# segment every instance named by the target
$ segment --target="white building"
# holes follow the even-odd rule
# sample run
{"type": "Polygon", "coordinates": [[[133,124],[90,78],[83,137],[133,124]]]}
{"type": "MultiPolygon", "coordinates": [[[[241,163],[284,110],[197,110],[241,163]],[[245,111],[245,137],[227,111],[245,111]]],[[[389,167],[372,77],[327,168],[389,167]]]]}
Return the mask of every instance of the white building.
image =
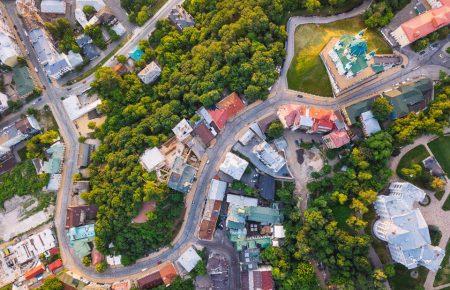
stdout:
{"type": "Polygon", "coordinates": [[[18,46],[12,33],[8,25],[5,17],[3,16],[0,10],[0,62],[8,66],[15,66],[17,63],[17,59],[20,55],[20,51],[18,46]]]}
{"type": "Polygon", "coordinates": [[[83,59],[81,55],[78,53],[74,53],[73,51],[69,51],[67,55],[63,54],[62,54],[72,68],[75,68],[83,63],[83,59]]]}
{"type": "Polygon", "coordinates": [[[0,113],[3,112],[8,109],[9,105],[8,107],[8,96],[5,94],[1,92],[0,93],[0,113]]]}
{"type": "Polygon", "coordinates": [[[0,130],[0,157],[6,153],[10,152],[13,147],[21,142],[26,139],[40,131],[40,127],[36,119],[32,116],[26,116],[26,118],[20,120],[1,129],[0,130]]]}
{"type": "Polygon", "coordinates": [[[270,145],[270,144],[265,141],[264,141],[259,144],[253,147],[253,153],[259,158],[262,163],[275,172],[277,172],[284,166],[286,162],[284,158],[274,149],[270,145]]]}
{"type": "Polygon", "coordinates": [[[441,263],[445,255],[445,251],[438,247],[432,246],[430,237],[428,227],[419,209],[414,208],[414,203],[423,201],[426,195],[424,191],[409,183],[403,182],[394,182],[389,187],[391,194],[387,196],[383,195],[378,196],[374,206],[379,219],[374,224],[373,231],[377,238],[387,242],[393,260],[402,264],[410,270],[419,266],[423,266],[434,272],[438,270],[441,263]]]}
{"type": "Polygon", "coordinates": [[[69,116],[69,118],[73,121],[77,119],[91,111],[97,108],[101,103],[101,99],[97,99],[97,100],[88,104],[81,104],[80,100],[79,99],[76,95],[71,95],[62,101],[64,108],[69,116]]]}
{"type": "Polygon", "coordinates": [[[186,119],[182,119],[172,130],[178,140],[181,141],[185,140],[188,136],[189,137],[193,129],[189,123],[186,119]]]}
{"type": "Polygon", "coordinates": [[[144,153],[140,158],[140,161],[143,167],[149,172],[151,172],[157,169],[162,168],[165,164],[165,157],[157,147],[153,147],[155,148],[147,149],[144,153]]]}
{"type": "Polygon", "coordinates": [[[83,11],[83,7],[88,6],[92,6],[97,12],[101,9],[106,6],[104,2],[101,0],[76,0],[75,17],[78,23],[84,28],[89,25],[92,25],[98,22],[98,18],[94,15],[90,20],[87,19],[85,14],[83,11]]]}
{"type": "Polygon", "coordinates": [[[200,260],[201,262],[201,258],[193,248],[191,245],[179,258],[176,262],[188,273],[192,271],[195,267],[200,260]]]}
{"type": "Polygon", "coordinates": [[[119,22],[117,23],[113,26],[110,28],[114,31],[115,31],[118,36],[121,36],[125,34],[126,32],[126,30],[124,26],[119,22]]]}
{"type": "Polygon", "coordinates": [[[249,163],[245,160],[230,152],[229,151],[226,155],[224,162],[220,165],[220,171],[232,177],[237,180],[240,180],[246,169],[249,163]]]}
{"type": "Polygon", "coordinates": [[[370,136],[382,130],[378,121],[374,116],[372,112],[372,111],[369,110],[361,114],[361,122],[363,127],[363,131],[366,136],[370,136]]]}
{"type": "Polygon", "coordinates": [[[65,14],[66,10],[66,1],[64,0],[43,0],[41,3],[41,12],[44,13],[61,14],[65,14]]]}
{"type": "Polygon", "coordinates": [[[43,231],[33,235],[26,239],[10,247],[9,249],[15,256],[19,264],[22,264],[35,258],[39,257],[39,255],[57,246],[56,240],[51,230],[49,229],[42,230],[43,231]]]}
{"type": "Polygon", "coordinates": [[[161,73],[161,69],[154,61],[149,64],[142,70],[138,73],[138,77],[142,80],[143,83],[148,84],[152,83],[153,82],[158,78],[161,73]]]}
{"type": "Polygon", "coordinates": [[[223,181],[216,179],[212,179],[210,183],[210,185],[208,195],[208,199],[222,201],[224,198],[227,186],[227,183],[223,181]]]}

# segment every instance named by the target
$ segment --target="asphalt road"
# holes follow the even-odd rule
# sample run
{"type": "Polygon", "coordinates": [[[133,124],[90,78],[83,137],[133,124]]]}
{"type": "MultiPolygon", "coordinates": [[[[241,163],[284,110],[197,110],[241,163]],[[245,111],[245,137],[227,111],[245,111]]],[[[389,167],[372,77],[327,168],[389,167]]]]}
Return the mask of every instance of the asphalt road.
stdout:
{"type": "MultiPolygon", "coordinates": [[[[65,266],[68,270],[92,281],[108,283],[137,275],[142,275],[144,269],[148,269],[157,265],[159,261],[176,260],[186,244],[198,242],[195,236],[195,231],[201,217],[202,209],[201,205],[206,197],[205,189],[215,174],[222,156],[234,142],[233,139],[242,128],[264,115],[275,111],[279,105],[295,102],[305,104],[331,108],[337,108],[344,103],[361,97],[421,73],[429,76],[438,72],[442,67],[433,65],[414,70],[415,67],[409,67],[397,75],[369,86],[355,94],[347,97],[334,99],[330,98],[311,98],[307,97],[300,99],[296,97],[300,92],[291,91],[287,89],[286,73],[293,56],[293,32],[298,25],[304,23],[323,23],[351,17],[366,9],[371,1],[365,1],[362,6],[353,12],[328,18],[316,17],[296,17],[289,21],[288,26],[289,37],[287,46],[288,54],[280,78],[274,86],[268,99],[258,105],[247,108],[247,110],[231,121],[219,135],[215,146],[207,150],[209,161],[199,174],[196,189],[192,194],[194,204],[188,214],[178,239],[174,241],[170,247],[141,260],[131,266],[111,269],[103,273],[97,273],[90,268],[84,267],[78,259],[74,257],[69,248],[64,228],[72,175],[77,171],[76,164],[78,149],[78,133],[63,108],[60,98],[68,94],[67,90],[50,83],[44,72],[36,60],[35,55],[27,38],[22,35],[22,39],[30,52],[30,58],[39,71],[39,76],[46,88],[43,98],[50,105],[66,145],[66,157],[63,175],[62,188],[58,195],[55,219],[56,228],[62,255],[65,266]]],[[[129,42],[119,50],[117,54],[127,54],[129,50],[136,46],[141,38],[146,38],[155,28],[156,21],[168,15],[172,6],[183,2],[179,0],[169,0],[144,27],[137,30],[129,42]]],[[[77,93],[86,89],[95,77],[91,76],[83,81],[71,86],[71,93],[77,93]]],[[[23,28],[17,16],[12,15],[14,21],[23,35],[23,28]]],[[[426,64],[428,60],[417,61],[418,65],[426,64]]],[[[110,65],[115,62],[112,57],[105,65],[110,65]]]]}

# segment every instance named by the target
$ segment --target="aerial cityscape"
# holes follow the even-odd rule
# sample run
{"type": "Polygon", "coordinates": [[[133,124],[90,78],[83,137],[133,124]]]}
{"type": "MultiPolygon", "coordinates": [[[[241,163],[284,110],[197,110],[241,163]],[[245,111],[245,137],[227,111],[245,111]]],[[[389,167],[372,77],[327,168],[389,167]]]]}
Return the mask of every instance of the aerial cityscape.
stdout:
{"type": "Polygon", "coordinates": [[[145,289],[247,290],[370,289],[417,290],[450,289],[450,18],[450,0],[23,0],[0,0],[0,290],[145,289]]]}

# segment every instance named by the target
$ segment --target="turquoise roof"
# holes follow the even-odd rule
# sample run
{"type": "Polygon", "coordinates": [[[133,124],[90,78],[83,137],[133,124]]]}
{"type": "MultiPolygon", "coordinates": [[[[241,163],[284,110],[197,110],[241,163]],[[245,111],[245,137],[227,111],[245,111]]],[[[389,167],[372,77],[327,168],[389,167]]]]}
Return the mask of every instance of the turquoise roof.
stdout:
{"type": "Polygon", "coordinates": [[[367,50],[368,49],[367,44],[364,40],[360,39],[356,39],[350,43],[349,50],[350,48],[350,54],[354,56],[363,56],[366,54],[367,50]]]}
{"type": "Polygon", "coordinates": [[[279,211],[279,210],[267,207],[248,207],[246,210],[248,216],[247,219],[251,221],[258,222],[259,222],[263,224],[273,224],[280,223],[281,221],[281,215],[279,211]]]}
{"type": "Polygon", "coordinates": [[[359,37],[348,35],[343,35],[339,40],[338,45],[333,48],[337,55],[345,70],[345,71],[350,72],[354,75],[358,74],[361,71],[368,67],[366,56],[368,48],[367,43],[365,40],[359,37]]]}
{"type": "Polygon", "coordinates": [[[142,50],[137,47],[135,48],[134,48],[132,52],[129,53],[130,58],[131,58],[135,61],[139,61],[142,57],[144,53],[142,50]]]}

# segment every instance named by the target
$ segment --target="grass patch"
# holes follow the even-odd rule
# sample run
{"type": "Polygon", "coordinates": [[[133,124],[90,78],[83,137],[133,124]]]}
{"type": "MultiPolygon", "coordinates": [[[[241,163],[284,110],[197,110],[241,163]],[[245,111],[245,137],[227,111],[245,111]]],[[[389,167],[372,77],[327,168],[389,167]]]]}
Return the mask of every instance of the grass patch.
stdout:
{"type": "Polygon", "coordinates": [[[442,207],[443,210],[448,211],[450,210],[450,194],[445,201],[442,207]]]}
{"type": "Polygon", "coordinates": [[[430,156],[424,145],[418,145],[406,153],[401,159],[396,169],[396,172],[399,177],[412,183],[419,187],[427,189],[431,189],[430,184],[432,177],[429,173],[423,166],[422,161],[426,158],[430,156]],[[402,168],[410,168],[414,164],[419,164],[422,168],[422,173],[414,179],[409,178],[409,177],[402,174],[401,171],[402,168]]]}
{"type": "Polygon", "coordinates": [[[394,264],[395,271],[395,275],[388,280],[392,289],[397,290],[404,290],[423,289],[423,285],[426,279],[428,273],[427,269],[423,267],[419,267],[415,269],[409,270],[401,264],[394,264]],[[417,279],[411,277],[411,271],[418,271],[418,275],[417,279]]]}
{"type": "Polygon", "coordinates": [[[433,286],[437,286],[442,285],[449,283],[450,283],[450,260],[449,262],[450,256],[450,242],[448,242],[446,246],[446,254],[441,265],[441,267],[436,274],[433,286]]]}
{"type": "Polygon", "coordinates": [[[448,151],[450,147],[450,136],[443,136],[427,144],[442,168],[449,177],[450,169],[450,155],[448,151]]]}
{"type": "MultiPolygon", "coordinates": [[[[319,25],[314,24],[300,25],[295,32],[295,54],[290,67],[287,73],[288,85],[290,89],[297,90],[322,96],[332,97],[332,88],[325,67],[322,62],[319,55],[324,46],[334,37],[339,37],[345,34],[355,34],[366,27],[361,17],[357,17],[319,25]]],[[[368,42],[369,50],[377,49],[377,53],[391,53],[392,51],[388,44],[384,40],[381,34],[374,30],[367,30],[365,34],[365,38],[368,42]]]]}

